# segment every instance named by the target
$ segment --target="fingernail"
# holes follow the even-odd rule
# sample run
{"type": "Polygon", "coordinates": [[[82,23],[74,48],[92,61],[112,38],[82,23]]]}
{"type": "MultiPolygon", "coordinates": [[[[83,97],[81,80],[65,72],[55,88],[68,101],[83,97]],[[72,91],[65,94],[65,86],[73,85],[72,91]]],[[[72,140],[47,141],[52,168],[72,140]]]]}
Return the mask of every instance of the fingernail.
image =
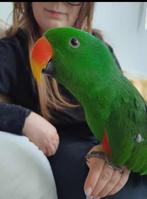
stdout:
{"type": "Polygon", "coordinates": [[[90,196],[92,192],[92,188],[91,187],[89,188],[85,191],[86,196],[90,196]]]}

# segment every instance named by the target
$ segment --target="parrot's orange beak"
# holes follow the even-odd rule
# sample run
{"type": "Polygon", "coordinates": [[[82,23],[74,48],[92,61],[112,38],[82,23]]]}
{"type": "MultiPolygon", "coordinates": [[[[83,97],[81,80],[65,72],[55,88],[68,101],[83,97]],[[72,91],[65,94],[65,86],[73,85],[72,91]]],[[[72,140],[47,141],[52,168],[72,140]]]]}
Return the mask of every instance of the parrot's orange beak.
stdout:
{"type": "Polygon", "coordinates": [[[47,40],[45,36],[43,36],[37,40],[32,49],[31,55],[30,59],[32,72],[34,77],[37,81],[40,81],[41,79],[42,73],[45,69],[49,61],[51,60],[53,52],[52,49],[51,45],[48,40],[47,40]]]}

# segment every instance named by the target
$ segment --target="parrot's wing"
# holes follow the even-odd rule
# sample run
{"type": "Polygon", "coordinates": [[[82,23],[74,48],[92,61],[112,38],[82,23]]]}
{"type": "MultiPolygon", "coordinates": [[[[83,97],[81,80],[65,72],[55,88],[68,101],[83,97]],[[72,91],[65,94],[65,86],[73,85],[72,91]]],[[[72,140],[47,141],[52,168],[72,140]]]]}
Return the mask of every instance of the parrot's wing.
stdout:
{"type": "Polygon", "coordinates": [[[110,106],[111,108],[112,99],[111,101],[109,95],[111,92],[111,96],[113,91],[110,92],[107,88],[103,88],[100,93],[95,95],[93,94],[90,104],[90,106],[87,105],[85,110],[85,114],[86,120],[89,126],[93,133],[101,143],[104,135],[104,129],[106,125],[106,123],[108,119],[111,112],[110,106]]]}
{"type": "Polygon", "coordinates": [[[136,89],[136,88],[132,87],[128,81],[126,81],[126,85],[122,87],[121,93],[118,93],[117,97],[112,106],[111,112],[107,126],[107,130],[109,141],[111,147],[112,153],[112,158],[114,162],[118,165],[125,165],[129,166],[127,167],[134,170],[132,171],[144,171],[145,167],[147,171],[147,114],[147,108],[146,103],[142,97],[136,89]],[[144,158],[146,161],[143,162],[144,158]]]}
{"type": "Polygon", "coordinates": [[[98,140],[99,141],[101,142],[103,137],[104,129],[106,121],[107,120],[101,120],[101,117],[99,115],[95,115],[95,116],[94,118],[92,114],[91,116],[91,111],[87,112],[89,111],[85,111],[85,117],[88,125],[92,132],[98,140]]]}
{"type": "Polygon", "coordinates": [[[112,111],[109,118],[108,122],[106,126],[107,134],[108,134],[109,144],[111,148],[112,154],[112,160],[119,166],[124,165],[125,163],[129,158],[133,148],[134,143],[131,141],[133,141],[132,136],[133,138],[135,129],[134,131],[135,126],[133,122],[132,121],[131,115],[135,115],[134,111],[134,107],[132,110],[132,104],[128,102],[126,102],[126,97],[124,96],[116,100],[112,106],[112,111]]]}

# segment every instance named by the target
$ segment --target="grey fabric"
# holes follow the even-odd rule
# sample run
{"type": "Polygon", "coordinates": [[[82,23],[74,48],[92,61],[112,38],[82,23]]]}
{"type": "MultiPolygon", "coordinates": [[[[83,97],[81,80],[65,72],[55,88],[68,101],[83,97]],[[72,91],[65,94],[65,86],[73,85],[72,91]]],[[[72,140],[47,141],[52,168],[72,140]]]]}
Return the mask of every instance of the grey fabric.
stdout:
{"type": "Polygon", "coordinates": [[[49,162],[42,152],[42,151],[38,149],[36,145],[29,141],[26,137],[22,136],[14,135],[4,132],[0,132],[0,199],[57,199],[57,196],[55,183],[51,168],[49,162]]]}

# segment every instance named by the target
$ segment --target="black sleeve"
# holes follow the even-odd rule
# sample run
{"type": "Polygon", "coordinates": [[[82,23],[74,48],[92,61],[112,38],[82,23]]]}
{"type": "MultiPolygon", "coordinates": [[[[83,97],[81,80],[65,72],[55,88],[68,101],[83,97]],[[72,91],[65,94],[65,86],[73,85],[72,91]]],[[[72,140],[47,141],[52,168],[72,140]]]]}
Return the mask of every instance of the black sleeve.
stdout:
{"type": "MultiPolygon", "coordinates": [[[[12,47],[9,42],[6,41],[8,40],[0,40],[0,95],[12,96],[11,95],[11,93],[15,87],[16,82],[16,78],[17,72],[16,73],[17,68],[16,66],[17,62],[17,58],[15,54],[15,46],[13,50],[13,45],[12,43],[12,47]]],[[[22,134],[22,130],[24,123],[25,119],[29,114],[32,111],[19,105],[0,103],[0,131],[5,131],[16,134],[22,134]]]]}
{"type": "Polygon", "coordinates": [[[0,94],[2,94],[10,96],[14,86],[16,78],[16,71],[17,67],[16,66],[18,57],[17,59],[15,53],[15,52],[12,47],[11,42],[9,42],[6,40],[0,40],[0,94]]]}
{"type": "Polygon", "coordinates": [[[22,130],[25,120],[25,118],[29,115],[31,111],[30,110],[23,107],[19,105],[9,104],[4,103],[0,103],[0,131],[4,131],[20,135],[22,134],[22,130]]]}

